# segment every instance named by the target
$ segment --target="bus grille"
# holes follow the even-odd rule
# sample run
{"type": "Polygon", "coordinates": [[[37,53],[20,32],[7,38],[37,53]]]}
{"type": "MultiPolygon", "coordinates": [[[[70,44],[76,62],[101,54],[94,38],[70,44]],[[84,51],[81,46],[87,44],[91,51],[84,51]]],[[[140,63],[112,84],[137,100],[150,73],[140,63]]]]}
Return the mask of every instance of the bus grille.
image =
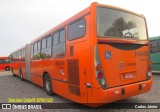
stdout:
{"type": "Polygon", "coordinates": [[[71,59],[73,60],[68,60],[68,72],[69,84],[70,82],[69,87],[69,91],[74,94],[79,95],[80,95],[80,86],[79,88],[80,84],[80,82],[79,78],[80,80],[79,75],[79,61],[76,59],[71,59]]]}

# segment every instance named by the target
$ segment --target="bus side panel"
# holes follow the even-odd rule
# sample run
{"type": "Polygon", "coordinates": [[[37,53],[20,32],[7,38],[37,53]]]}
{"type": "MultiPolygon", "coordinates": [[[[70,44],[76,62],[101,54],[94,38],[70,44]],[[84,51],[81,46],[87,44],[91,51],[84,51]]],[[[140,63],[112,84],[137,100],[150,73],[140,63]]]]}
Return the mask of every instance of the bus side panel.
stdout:
{"type": "Polygon", "coordinates": [[[0,70],[4,70],[4,63],[3,65],[4,61],[3,59],[0,59],[0,70]]]}
{"type": "MultiPolygon", "coordinates": [[[[33,82],[38,85],[42,87],[43,87],[43,79],[42,75],[43,75],[42,69],[42,65],[44,61],[43,62],[40,58],[39,60],[36,60],[35,63],[35,73],[33,77],[33,82]]],[[[47,72],[47,67],[46,70],[47,72]]],[[[46,65],[45,64],[45,66],[46,66],[46,65]]]]}
{"type": "MultiPolygon", "coordinates": [[[[34,83],[42,87],[43,87],[43,79],[42,74],[43,76],[42,69],[42,65],[43,61],[39,60],[32,60],[31,63],[31,73],[30,77],[31,79],[30,80],[34,83]]],[[[47,69],[46,70],[47,72],[47,69]]]]}
{"type": "Polygon", "coordinates": [[[160,58],[160,53],[152,53],[154,54],[150,54],[150,58],[152,62],[152,70],[155,71],[160,72],[160,60],[159,56],[160,58]]]}
{"type": "Polygon", "coordinates": [[[14,68],[13,66],[14,70],[14,74],[18,76],[20,76],[19,69],[20,71],[20,62],[16,61],[15,63],[14,61],[14,68]]]}
{"type": "MultiPolygon", "coordinates": [[[[51,65],[49,66],[48,67],[49,74],[52,79],[52,88],[53,92],[66,98],[69,98],[68,82],[67,66],[67,53],[66,51],[66,56],[63,58],[59,58],[51,60],[53,61],[48,62],[48,65],[51,65]]],[[[44,67],[43,69],[45,69],[44,67]]]]}
{"type": "Polygon", "coordinates": [[[70,99],[77,102],[82,103],[88,103],[88,89],[91,90],[91,87],[87,88],[87,83],[90,84],[91,84],[91,80],[90,63],[90,14],[85,17],[86,23],[86,32],[85,36],[78,39],[73,40],[68,42],[67,48],[68,58],[67,63],[68,67],[68,71],[69,87],[70,99]]]}
{"type": "Polygon", "coordinates": [[[69,81],[70,85],[69,83],[70,99],[71,99],[78,102],[87,102],[87,98],[86,85],[86,67],[87,63],[86,54],[85,48],[86,50],[86,42],[84,41],[85,42],[81,42],[74,44],[70,44],[68,47],[69,50],[67,51],[71,52],[73,51],[70,51],[70,49],[72,46],[74,50],[73,53],[74,51],[74,56],[70,57],[68,60],[68,73],[69,81]],[[83,53],[83,57],[82,55],[83,53]]]}

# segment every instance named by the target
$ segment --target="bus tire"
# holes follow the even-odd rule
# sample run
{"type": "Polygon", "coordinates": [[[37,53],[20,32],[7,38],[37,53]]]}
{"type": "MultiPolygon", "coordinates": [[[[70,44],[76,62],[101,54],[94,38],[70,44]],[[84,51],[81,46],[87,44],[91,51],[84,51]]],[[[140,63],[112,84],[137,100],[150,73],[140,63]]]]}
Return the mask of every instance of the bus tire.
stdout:
{"type": "Polygon", "coordinates": [[[24,79],[23,78],[23,73],[21,69],[20,70],[20,78],[23,82],[24,79]]]}
{"type": "Polygon", "coordinates": [[[51,79],[48,73],[44,76],[44,87],[47,94],[51,96],[52,94],[53,96],[52,88],[52,84],[51,79]]]}
{"type": "Polygon", "coordinates": [[[6,72],[7,71],[10,71],[10,67],[6,66],[8,67],[5,67],[6,72]]]}

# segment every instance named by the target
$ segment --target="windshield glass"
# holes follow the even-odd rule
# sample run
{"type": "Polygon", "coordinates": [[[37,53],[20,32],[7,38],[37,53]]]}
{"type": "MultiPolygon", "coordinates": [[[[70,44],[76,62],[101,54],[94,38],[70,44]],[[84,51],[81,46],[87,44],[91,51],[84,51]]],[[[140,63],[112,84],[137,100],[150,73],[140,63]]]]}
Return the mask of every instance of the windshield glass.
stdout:
{"type": "Polygon", "coordinates": [[[102,7],[97,7],[97,36],[99,37],[122,38],[132,39],[141,40],[146,40],[147,38],[146,31],[146,27],[144,18],[137,16],[133,14],[117,10],[113,9],[110,9],[102,7]]]}

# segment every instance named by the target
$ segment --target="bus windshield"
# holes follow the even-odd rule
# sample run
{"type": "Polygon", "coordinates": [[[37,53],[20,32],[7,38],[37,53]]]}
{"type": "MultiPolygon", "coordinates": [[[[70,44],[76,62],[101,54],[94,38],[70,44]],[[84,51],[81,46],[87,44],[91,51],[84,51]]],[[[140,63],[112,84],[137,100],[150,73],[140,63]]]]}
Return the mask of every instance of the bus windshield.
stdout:
{"type": "Polygon", "coordinates": [[[97,7],[97,36],[103,38],[121,38],[126,39],[143,40],[147,40],[145,20],[141,17],[133,14],[122,11],[117,10],[113,9],[111,9],[103,7],[97,7]]]}

